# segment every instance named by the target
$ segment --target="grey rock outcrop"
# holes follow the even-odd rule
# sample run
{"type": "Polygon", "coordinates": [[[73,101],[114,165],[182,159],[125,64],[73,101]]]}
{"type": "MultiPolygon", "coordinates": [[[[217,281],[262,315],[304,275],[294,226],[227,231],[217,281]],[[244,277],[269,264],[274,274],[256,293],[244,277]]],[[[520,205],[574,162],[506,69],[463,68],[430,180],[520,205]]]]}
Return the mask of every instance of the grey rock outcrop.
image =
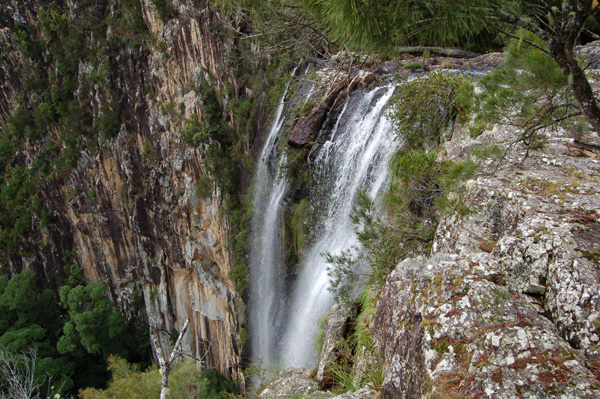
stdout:
{"type": "MultiPolygon", "coordinates": [[[[404,260],[390,276],[381,294],[372,328],[385,362],[384,392],[394,398],[441,397],[538,398],[547,397],[596,398],[600,396],[600,382],[598,378],[600,285],[597,236],[600,183],[597,177],[600,163],[596,156],[583,154],[571,147],[572,140],[554,132],[549,140],[547,153],[534,153],[525,158],[524,150],[511,150],[496,170],[496,162],[483,161],[479,174],[466,183],[465,200],[471,208],[471,214],[444,218],[438,227],[431,256],[404,260]]],[[[496,142],[507,145],[512,139],[509,130],[497,129],[480,137],[477,142],[464,140],[447,143],[447,157],[455,160],[465,156],[472,146],[496,142]]]]}
{"type": "Polygon", "coordinates": [[[353,321],[356,317],[356,312],[353,308],[346,304],[335,304],[327,317],[323,335],[323,342],[317,370],[317,380],[322,387],[330,386],[332,380],[332,376],[330,366],[339,360],[339,344],[341,339],[349,337],[353,326],[353,321]]]}
{"type": "Polygon", "coordinates": [[[298,367],[288,367],[280,372],[277,377],[277,379],[272,382],[260,393],[259,398],[263,399],[288,398],[300,395],[305,396],[312,393],[323,394],[318,391],[318,386],[316,382],[310,378],[310,371],[306,369],[298,367]]]}
{"type": "MultiPolygon", "coordinates": [[[[465,183],[461,196],[471,212],[442,218],[437,230],[431,255],[406,260],[400,263],[388,278],[377,303],[376,316],[369,326],[377,345],[377,356],[358,349],[354,360],[355,376],[360,382],[366,367],[380,367],[385,376],[382,391],[388,398],[600,398],[600,242],[599,238],[600,180],[600,160],[598,155],[574,145],[567,131],[556,130],[547,136],[546,152],[528,152],[514,144],[502,160],[481,159],[478,173],[465,183]]],[[[495,144],[508,147],[515,139],[509,129],[497,127],[474,140],[459,134],[445,144],[442,160],[461,160],[468,156],[472,148],[495,144]]],[[[332,317],[325,334],[334,334],[339,328],[332,317]]],[[[331,355],[324,351],[324,359],[331,355]]]]}
{"type": "Polygon", "coordinates": [[[290,398],[300,397],[306,399],[323,399],[327,398],[336,399],[376,399],[380,397],[378,392],[367,388],[360,389],[354,392],[347,392],[338,396],[328,391],[319,391],[317,383],[311,377],[311,372],[307,369],[296,367],[288,367],[280,372],[274,381],[269,384],[258,396],[261,399],[290,398]]]}

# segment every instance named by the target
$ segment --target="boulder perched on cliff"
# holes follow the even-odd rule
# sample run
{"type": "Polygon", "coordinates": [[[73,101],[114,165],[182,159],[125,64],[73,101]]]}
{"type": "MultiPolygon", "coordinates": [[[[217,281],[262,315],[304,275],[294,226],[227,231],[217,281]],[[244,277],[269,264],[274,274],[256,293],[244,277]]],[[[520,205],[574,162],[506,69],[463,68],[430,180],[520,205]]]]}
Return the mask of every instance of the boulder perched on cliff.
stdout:
{"type": "Polygon", "coordinates": [[[320,100],[314,107],[299,118],[288,138],[288,144],[293,147],[300,148],[315,140],[329,112],[336,104],[340,104],[347,96],[361,86],[369,85],[377,80],[376,74],[368,73],[363,76],[358,76],[352,79],[347,79],[333,86],[327,93],[324,99],[320,100]]]}

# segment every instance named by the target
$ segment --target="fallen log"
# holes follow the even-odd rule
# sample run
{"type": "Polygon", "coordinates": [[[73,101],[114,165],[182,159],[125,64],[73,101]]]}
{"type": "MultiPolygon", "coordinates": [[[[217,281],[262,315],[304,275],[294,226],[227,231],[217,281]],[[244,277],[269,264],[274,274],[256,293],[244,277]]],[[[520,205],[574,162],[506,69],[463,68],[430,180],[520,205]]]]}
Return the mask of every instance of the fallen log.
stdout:
{"type": "Polygon", "coordinates": [[[399,47],[396,47],[396,50],[401,53],[414,54],[421,54],[426,51],[432,54],[444,56],[448,57],[461,58],[475,58],[481,56],[482,54],[459,49],[455,48],[431,47],[421,46],[403,46],[399,47]]]}

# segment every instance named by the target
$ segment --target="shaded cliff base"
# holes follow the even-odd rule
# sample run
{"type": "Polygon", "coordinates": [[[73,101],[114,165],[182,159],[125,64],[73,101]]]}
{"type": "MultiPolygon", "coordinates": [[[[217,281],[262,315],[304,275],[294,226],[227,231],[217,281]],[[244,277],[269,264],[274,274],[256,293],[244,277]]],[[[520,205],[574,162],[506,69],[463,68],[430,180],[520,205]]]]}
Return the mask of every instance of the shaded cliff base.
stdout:
{"type": "MultiPolygon", "coordinates": [[[[336,397],[353,398],[381,397],[400,398],[430,397],[435,398],[596,398],[600,396],[600,222],[598,212],[600,208],[599,153],[578,147],[569,132],[558,129],[546,132],[544,151],[529,151],[511,143],[515,140],[514,132],[507,128],[497,127],[474,140],[460,133],[444,145],[446,159],[455,161],[470,157],[473,149],[495,146],[507,151],[502,159],[492,157],[480,159],[478,173],[465,183],[464,201],[472,212],[465,215],[446,217],[439,224],[430,256],[406,259],[391,273],[376,303],[376,315],[368,326],[375,345],[373,353],[356,347],[349,372],[363,389],[336,397]],[[365,380],[368,370],[381,369],[381,386],[373,386],[373,380],[365,380]]],[[[339,340],[353,317],[351,311],[338,306],[330,315],[325,327],[323,350],[318,375],[321,384],[326,383],[327,369],[340,351],[339,340]]],[[[315,381],[307,388],[310,373],[288,368],[260,397],[333,397],[330,393],[309,393],[319,385],[315,381]]]]}

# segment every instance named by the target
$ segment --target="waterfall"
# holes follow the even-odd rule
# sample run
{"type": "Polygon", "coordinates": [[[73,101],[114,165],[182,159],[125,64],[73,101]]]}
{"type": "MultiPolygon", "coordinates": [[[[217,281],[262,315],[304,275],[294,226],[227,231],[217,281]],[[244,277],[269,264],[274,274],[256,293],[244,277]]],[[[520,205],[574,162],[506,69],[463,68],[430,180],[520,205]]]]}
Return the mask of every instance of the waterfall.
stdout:
{"type": "Polygon", "coordinates": [[[319,207],[318,233],[313,236],[304,251],[293,286],[285,286],[285,269],[281,236],[282,202],[286,194],[288,183],[285,179],[276,177],[276,171],[285,161],[285,154],[279,154],[278,149],[283,122],[283,97],[276,112],[276,116],[259,158],[254,185],[254,208],[250,257],[250,305],[251,356],[254,363],[301,366],[310,367],[317,363],[314,339],[318,326],[318,319],[327,313],[333,304],[333,295],[328,291],[329,283],[327,272],[328,265],[321,253],[326,252],[336,254],[358,244],[349,218],[357,191],[364,190],[374,199],[383,188],[386,180],[388,159],[395,149],[391,124],[384,115],[394,91],[393,86],[383,86],[368,92],[356,91],[347,100],[327,140],[314,146],[309,158],[312,174],[322,188],[310,195],[311,205],[319,207]]]}
{"type": "Polygon", "coordinates": [[[279,321],[282,313],[283,281],[281,230],[281,208],[280,204],[288,186],[287,179],[277,176],[277,172],[285,161],[285,154],[278,154],[279,140],[284,124],[283,109],[288,89],[287,85],[276,110],[273,123],[259,157],[254,181],[253,198],[253,211],[250,250],[250,298],[249,302],[250,312],[249,316],[251,356],[254,363],[272,364],[276,359],[276,336],[280,328],[279,321]]]}
{"type": "Polygon", "coordinates": [[[345,105],[329,141],[324,143],[312,161],[313,171],[324,187],[328,187],[318,202],[324,209],[320,235],[314,239],[304,255],[299,275],[293,289],[287,322],[283,329],[281,348],[282,364],[309,367],[314,366],[317,360],[314,339],[318,326],[318,319],[327,314],[333,303],[333,296],[329,290],[328,265],[321,253],[328,252],[334,255],[358,243],[349,217],[358,191],[363,189],[373,198],[377,196],[383,187],[387,177],[387,166],[389,158],[395,149],[391,124],[384,114],[394,91],[392,86],[378,88],[366,94],[358,93],[345,105]]]}

